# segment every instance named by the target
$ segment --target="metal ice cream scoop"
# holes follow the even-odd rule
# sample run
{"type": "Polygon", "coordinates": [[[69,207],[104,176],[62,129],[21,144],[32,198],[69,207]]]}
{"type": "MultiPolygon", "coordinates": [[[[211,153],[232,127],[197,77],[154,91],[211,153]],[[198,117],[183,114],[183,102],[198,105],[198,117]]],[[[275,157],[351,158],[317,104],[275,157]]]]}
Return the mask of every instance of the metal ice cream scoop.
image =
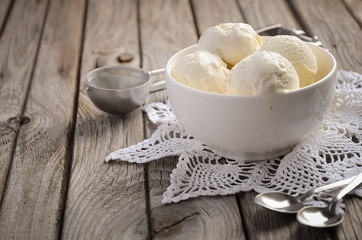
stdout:
{"type": "Polygon", "coordinates": [[[113,114],[124,114],[134,110],[144,103],[147,96],[151,93],[161,90],[165,88],[164,69],[160,69],[147,72],[144,70],[139,68],[126,66],[110,66],[108,67],[104,67],[98,68],[88,73],[85,79],[88,95],[94,104],[100,109],[105,112],[113,114]]]}

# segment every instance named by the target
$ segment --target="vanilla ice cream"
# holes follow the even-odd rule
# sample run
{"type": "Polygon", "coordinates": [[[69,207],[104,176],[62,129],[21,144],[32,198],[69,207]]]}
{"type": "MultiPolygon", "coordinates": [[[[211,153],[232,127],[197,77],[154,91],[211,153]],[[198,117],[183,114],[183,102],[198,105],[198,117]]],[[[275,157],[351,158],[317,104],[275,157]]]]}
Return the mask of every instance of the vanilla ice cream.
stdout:
{"type": "Polygon", "coordinates": [[[239,23],[226,23],[215,26],[208,28],[202,35],[199,40],[197,50],[201,50],[210,52],[216,54],[221,57],[221,59],[231,66],[233,66],[241,60],[247,56],[258,50],[262,43],[262,41],[259,36],[249,24],[239,23]]]}
{"type": "Polygon", "coordinates": [[[313,53],[309,46],[304,42],[296,37],[292,36],[284,35],[278,35],[280,36],[269,37],[264,43],[259,50],[262,51],[268,51],[275,52],[280,54],[287,59],[288,59],[295,69],[298,75],[300,83],[300,87],[304,87],[313,83],[316,81],[316,75],[318,68],[316,58],[313,53]]]}
{"type": "Polygon", "coordinates": [[[285,58],[278,53],[263,51],[258,51],[245,58],[232,68],[229,74],[227,85],[227,90],[230,95],[268,95],[276,93],[285,92],[288,90],[294,90],[299,88],[299,81],[297,73],[291,63],[285,58]]]}
{"type": "Polygon", "coordinates": [[[192,53],[185,55],[180,61],[176,63],[172,70],[172,76],[180,82],[190,87],[204,91],[222,94],[226,94],[226,83],[228,75],[229,70],[227,68],[227,64],[223,62],[221,58],[214,54],[208,52],[202,51],[197,51],[192,53]]]}

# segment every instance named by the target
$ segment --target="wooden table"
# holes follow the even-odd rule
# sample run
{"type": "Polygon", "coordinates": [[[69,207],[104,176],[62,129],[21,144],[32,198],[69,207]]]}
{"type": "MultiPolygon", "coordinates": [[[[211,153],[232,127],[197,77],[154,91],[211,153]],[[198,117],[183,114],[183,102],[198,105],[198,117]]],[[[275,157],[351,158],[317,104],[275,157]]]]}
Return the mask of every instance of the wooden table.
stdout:
{"type": "MultiPolygon", "coordinates": [[[[170,56],[185,47],[196,43],[199,36],[206,28],[224,22],[246,22],[256,28],[275,23],[281,23],[285,26],[304,30],[310,35],[317,35],[323,43],[335,56],[340,68],[362,73],[362,4],[361,0],[290,0],[255,1],[217,0],[154,0],[150,1],[112,0],[0,0],[0,111],[0,239],[247,239],[362,239],[362,200],[356,196],[346,197],[346,218],[340,226],[328,229],[314,229],[298,224],[294,215],[284,215],[265,210],[253,203],[255,192],[242,193],[220,197],[200,197],[175,204],[161,205],[162,194],[169,184],[170,174],[177,162],[177,158],[166,158],[143,165],[123,163],[104,164],[103,159],[109,153],[117,149],[135,144],[150,136],[156,128],[140,109],[123,116],[108,115],[98,110],[89,100],[82,80],[89,71],[97,67],[115,64],[137,66],[149,70],[163,67],[170,56]]],[[[150,95],[146,102],[164,101],[166,95],[165,91],[150,95]]]]}

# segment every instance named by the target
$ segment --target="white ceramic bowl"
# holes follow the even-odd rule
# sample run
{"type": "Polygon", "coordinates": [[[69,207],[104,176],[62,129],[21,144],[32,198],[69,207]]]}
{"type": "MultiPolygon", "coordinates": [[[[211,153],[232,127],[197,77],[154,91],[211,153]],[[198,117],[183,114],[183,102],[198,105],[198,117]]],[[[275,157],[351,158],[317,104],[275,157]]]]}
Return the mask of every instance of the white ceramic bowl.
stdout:
{"type": "Polygon", "coordinates": [[[191,88],[175,80],[171,75],[171,71],[174,65],[183,56],[194,51],[197,45],[183,49],[170,58],[166,66],[166,81],[167,93],[173,110],[179,122],[187,132],[211,148],[218,154],[224,157],[236,160],[266,160],[286,154],[299,142],[307,137],[320,126],[323,118],[329,110],[335,94],[335,84],[336,62],[333,56],[326,50],[310,44],[311,48],[316,56],[318,64],[317,79],[322,79],[315,83],[303,88],[287,93],[269,97],[261,96],[238,96],[224,95],[206,92],[191,88]]]}

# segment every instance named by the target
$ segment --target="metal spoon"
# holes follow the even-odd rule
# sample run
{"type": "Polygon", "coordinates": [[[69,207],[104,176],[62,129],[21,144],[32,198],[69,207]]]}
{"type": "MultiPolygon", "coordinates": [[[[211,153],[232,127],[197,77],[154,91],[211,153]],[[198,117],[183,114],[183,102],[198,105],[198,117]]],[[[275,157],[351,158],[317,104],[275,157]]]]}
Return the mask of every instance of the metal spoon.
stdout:
{"type": "Polygon", "coordinates": [[[302,208],[297,214],[297,220],[302,224],[314,227],[332,227],[337,225],[341,223],[344,219],[344,214],[338,213],[336,211],[336,207],[339,201],[348,193],[356,187],[362,182],[362,171],[353,181],[344,188],[338,192],[338,193],[329,204],[328,206],[323,208],[319,207],[313,207],[311,206],[302,208]]]}
{"type": "Polygon", "coordinates": [[[127,66],[112,66],[108,67],[104,67],[98,68],[88,73],[85,79],[87,86],[87,93],[92,102],[100,109],[105,112],[113,114],[124,114],[134,110],[144,103],[147,96],[151,93],[161,90],[165,88],[164,69],[160,69],[147,72],[144,70],[139,68],[127,66]]]}
{"type": "Polygon", "coordinates": [[[346,185],[350,183],[357,176],[353,176],[353,177],[343,180],[335,182],[316,188],[310,190],[298,197],[294,197],[282,192],[270,192],[258,194],[254,199],[255,203],[268,209],[279,212],[286,213],[296,213],[304,207],[304,201],[312,195],[318,192],[330,189],[341,187],[346,185]]]}

